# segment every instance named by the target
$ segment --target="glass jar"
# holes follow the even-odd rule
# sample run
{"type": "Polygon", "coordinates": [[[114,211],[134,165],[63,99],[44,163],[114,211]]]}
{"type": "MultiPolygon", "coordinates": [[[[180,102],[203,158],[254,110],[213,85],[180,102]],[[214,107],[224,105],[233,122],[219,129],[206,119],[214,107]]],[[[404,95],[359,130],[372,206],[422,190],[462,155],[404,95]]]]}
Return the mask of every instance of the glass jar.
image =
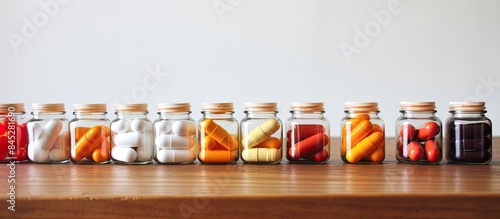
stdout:
{"type": "Polygon", "coordinates": [[[159,118],[155,120],[153,125],[154,129],[155,155],[154,157],[156,162],[160,164],[186,164],[193,163],[196,159],[196,122],[190,117],[191,111],[190,103],[174,103],[170,104],[162,103],[158,105],[158,112],[159,118]]]}
{"type": "Polygon", "coordinates": [[[277,103],[261,103],[247,102],[245,105],[245,111],[246,117],[243,118],[241,122],[240,134],[241,140],[241,158],[245,163],[268,164],[275,164],[280,162],[282,158],[282,124],[279,118],[277,118],[277,103]]]}
{"type": "Polygon", "coordinates": [[[490,119],[485,116],[486,111],[485,102],[450,102],[450,106],[449,111],[451,115],[446,122],[446,129],[445,152],[447,161],[454,163],[473,164],[488,164],[492,158],[492,123],[490,119]]]}
{"type": "Polygon", "coordinates": [[[25,109],[23,103],[8,103],[4,104],[0,104],[0,162],[16,162],[14,163],[24,162],[28,161],[27,148],[27,128],[26,124],[27,120],[25,117],[25,109]]]}
{"type": "Polygon", "coordinates": [[[286,130],[287,148],[286,158],[291,163],[326,163],[330,157],[330,125],[328,120],[324,116],[324,104],[321,102],[292,102],[290,111],[291,115],[286,122],[285,129],[286,130]]]}
{"type": "Polygon", "coordinates": [[[71,161],[74,163],[100,163],[102,164],[110,162],[110,137],[111,133],[110,126],[110,122],[106,117],[106,104],[74,104],[74,112],[75,118],[69,122],[69,127],[71,146],[71,161]]]}
{"type": "Polygon", "coordinates": [[[199,122],[199,144],[198,152],[199,150],[198,158],[202,164],[231,164],[237,162],[239,158],[238,153],[238,138],[239,128],[238,121],[233,116],[234,112],[233,103],[202,103],[202,112],[203,116],[199,122]]]}
{"type": "Polygon", "coordinates": [[[115,105],[115,113],[117,117],[111,122],[111,158],[115,163],[124,164],[147,164],[152,162],[153,156],[153,137],[151,132],[152,126],[151,121],[147,118],[148,110],[148,105],[143,103],[137,104],[127,104],[119,103],[115,105]]]}
{"type": "Polygon", "coordinates": [[[37,163],[64,163],[69,162],[70,154],[70,140],[68,128],[68,121],[65,117],[65,105],[62,103],[55,103],[51,104],[32,104],[32,112],[33,118],[28,121],[27,126],[29,142],[28,151],[28,156],[31,161],[37,163]]]}
{"type": "Polygon", "coordinates": [[[395,129],[397,142],[396,145],[396,158],[399,162],[415,164],[438,164],[442,159],[442,124],[439,118],[435,117],[436,109],[435,102],[400,102],[400,116],[396,121],[395,129]]]}
{"type": "Polygon", "coordinates": [[[385,158],[385,128],[383,120],[379,116],[379,108],[377,102],[346,102],[344,108],[345,115],[341,122],[341,150],[340,152],[342,160],[347,163],[382,163],[385,158]]]}

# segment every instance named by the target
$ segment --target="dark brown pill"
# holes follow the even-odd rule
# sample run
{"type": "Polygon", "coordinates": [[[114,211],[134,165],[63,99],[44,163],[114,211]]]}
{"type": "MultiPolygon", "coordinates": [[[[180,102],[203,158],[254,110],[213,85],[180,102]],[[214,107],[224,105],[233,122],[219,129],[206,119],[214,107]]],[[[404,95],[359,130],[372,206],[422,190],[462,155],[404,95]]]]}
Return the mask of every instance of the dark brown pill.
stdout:
{"type": "Polygon", "coordinates": [[[490,125],[485,123],[463,124],[455,124],[454,122],[450,122],[448,125],[448,129],[449,133],[448,133],[451,139],[456,139],[460,140],[469,139],[477,139],[488,136],[491,132],[491,127],[490,125]]]}
{"type": "Polygon", "coordinates": [[[450,142],[450,147],[456,150],[473,151],[488,151],[491,146],[491,141],[489,138],[485,137],[484,138],[472,139],[458,140],[452,139],[450,142]]]}
{"type": "Polygon", "coordinates": [[[454,162],[460,162],[481,163],[485,163],[490,161],[491,160],[491,156],[489,152],[487,151],[451,151],[448,155],[448,160],[454,162]]]}

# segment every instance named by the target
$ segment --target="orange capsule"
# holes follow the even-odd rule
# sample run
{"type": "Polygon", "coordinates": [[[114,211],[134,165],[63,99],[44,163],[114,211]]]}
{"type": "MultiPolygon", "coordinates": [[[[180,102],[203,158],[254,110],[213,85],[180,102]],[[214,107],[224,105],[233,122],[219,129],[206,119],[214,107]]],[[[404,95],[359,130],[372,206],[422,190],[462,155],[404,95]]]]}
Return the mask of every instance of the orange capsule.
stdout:
{"type": "Polygon", "coordinates": [[[229,134],[223,127],[217,124],[211,119],[205,119],[205,120],[201,122],[200,127],[206,134],[215,140],[223,146],[228,150],[232,151],[238,149],[238,142],[237,137],[236,139],[234,135],[229,134]]]}
{"type": "Polygon", "coordinates": [[[199,154],[199,160],[204,163],[227,163],[234,162],[236,158],[236,155],[237,151],[221,150],[202,150],[199,154]]]}
{"type": "Polygon", "coordinates": [[[375,162],[380,162],[382,161],[384,157],[384,153],[383,149],[381,149],[380,147],[378,148],[374,151],[365,157],[367,160],[375,162]]]}
{"type": "Polygon", "coordinates": [[[75,146],[74,153],[72,153],[72,157],[73,161],[79,162],[80,161],[88,154],[92,152],[95,148],[99,146],[102,139],[110,136],[110,132],[109,127],[108,127],[100,125],[99,126],[95,126],[91,128],[76,142],[75,146]]]}
{"type": "Polygon", "coordinates": [[[352,163],[358,162],[360,160],[364,157],[376,150],[380,144],[384,141],[384,135],[380,132],[375,132],[365,138],[361,141],[353,148],[351,150],[347,151],[346,156],[347,161],[351,162],[352,163]]]}
{"type": "MultiPolygon", "coordinates": [[[[347,120],[345,124],[343,126],[341,132],[342,130],[341,136],[342,140],[341,147],[341,154],[345,155],[347,146],[347,138],[346,133],[352,133],[352,131],[357,125],[363,121],[363,119],[357,118],[354,118],[347,120]]],[[[369,117],[368,118],[369,120],[369,117]]]]}
{"type": "Polygon", "coordinates": [[[75,130],[75,140],[77,141],[84,135],[88,132],[90,128],[88,127],[76,127],[75,130]]]}
{"type": "Polygon", "coordinates": [[[373,127],[372,123],[368,120],[362,120],[352,131],[350,137],[350,144],[348,139],[346,145],[349,145],[354,146],[369,135],[371,134],[373,127]]]}

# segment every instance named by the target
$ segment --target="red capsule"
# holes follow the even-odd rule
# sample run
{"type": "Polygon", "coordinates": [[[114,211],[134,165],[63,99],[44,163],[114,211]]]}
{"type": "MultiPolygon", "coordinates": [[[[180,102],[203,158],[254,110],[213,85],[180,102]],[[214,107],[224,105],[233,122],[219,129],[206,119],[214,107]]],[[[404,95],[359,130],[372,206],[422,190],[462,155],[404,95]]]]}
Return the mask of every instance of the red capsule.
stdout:
{"type": "Polygon", "coordinates": [[[419,161],[424,155],[424,151],[418,142],[414,141],[413,141],[408,144],[408,157],[413,161],[419,161]]]}
{"type": "Polygon", "coordinates": [[[8,147],[9,145],[7,136],[0,136],[0,160],[6,159],[5,158],[7,155],[8,151],[8,147]]]}
{"type": "Polygon", "coordinates": [[[326,161],[329,157],[329,155],[328,151],[327,151],[323,149],[324,150],[322,150],[311,156],[306,157],[305,159],[311,160],[317,162],[322,162],[326,161]]]}
{"type": "MultiPolygon", "coordinates": [[[[400,136],[397,141],[397,152],[399,156],[399,157],[403,158],[404,157],[403,146],[403,138],[400,136]]],[[[407,158],[406,156],[405,158],[407,158]]]]}
{"type": "Polygon", "coordinates": [[[329,140],[328,136],[326,134],[322,133],[318,133],[295,144],[289,149],[288,153],[289,157],[290,157],[295,160],[301,158],[305,158],[313,155],[320,151],[324,146],[328,144],[329,140]]]}
{"type": "Polygon", "coordinates": [[[440,133],[440,127],[437,123],[433,122],[428,122],[426,123],[418,129],[418,133],[417,136],[419,140],[423,141],[433,139],[436,135],[440,133]]]}
{"type": "Polygon", "coordinates": [[[413,125],[411,124],[403,124],[400,129],[400,136],[407,141],[411,141],[415,139],[417,132],[417,131],[413,125]]]}
{"type": "Polygon", "coordinates": [[[292,140],[293,144],[319,133],[324,133],[325,131],[323,125],[311,124],[298,124],[293,126],[293,128],[287,131],[287,138],[292,140]]]}
{"type": "Polygon", "coordinates": [[[428,161],[432,163],[438,162],[441,158],[442,155],[437,142],[433,140],[429,140],[425,142],[425,153],[427,160],[428,161]]]}

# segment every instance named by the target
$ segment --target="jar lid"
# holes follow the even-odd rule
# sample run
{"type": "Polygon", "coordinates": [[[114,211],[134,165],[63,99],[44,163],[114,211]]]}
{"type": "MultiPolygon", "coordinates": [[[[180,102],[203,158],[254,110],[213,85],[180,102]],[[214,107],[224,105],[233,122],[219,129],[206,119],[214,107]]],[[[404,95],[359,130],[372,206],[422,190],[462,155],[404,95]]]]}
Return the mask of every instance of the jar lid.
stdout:
{"type": "Polygon", "coordinates": [[[344,109],[347,111],[360,111],[365,112],[374,111],[379,111],[378,102],[345,102],[344,109]]]}
{"type": "Polygon", "coordinates": [[[163,112],[190,112],[191,109],[189,108],[191,107],[190,103],[159,103],[158,106],[158,111],[163,112]]]}
{"type": "Polygon", "coordinates": [[[486,111],[485,102],[450,102],[449,105],[450,105],[449,108],[450,111],[486,111]]]}
{"type": "Polygon", "coordinates": [[[263,112],[276,112],[277,110],[277,103],[273,102],[245,102],[244,105],[246,111],[263,112]]]}
{"type": "Polygon", "coordinates": [[[122,103],[118,103],[116,104],[115,105],[115,111],[118,112],[148,112],[148,104],[144,103],[130,104],[122,103]]]}
{"type": "Polygon", "coordinates": [[[436,107],[435,102],[415,102],[407,101],[403,101],[401,102],[400,103],[400,109],[403,111],[435,111],[436,107]]]}
{"type": "Polygon", "coordinates": [[[312,112],[323,112],[324,110],[324,103],[322,102],[292,102],[291,105],[291,111],[295,111],[312,112]]]}
{"type": "Polygon", "coordinates": [[[202,103],[202,111],[204,111],[216,113],[232,112],[234,110],[233,105],[233,103],[229,102],[224,102],[220,103],[202,103]]]}
{"type": "Polygon", "coordinates": [[[33,103],[32,106],[32,111],[33,113],[48,112],[65,112],[65,104],[63,103],[51,103],[47,104],[33,103]]]}
{"type": "Polygon", "coordinates": [[[7,103],[3,104],[0,104],[0,113],[8,113],[9,111],[14,112],[25,112],[24,103],[7,103]]]}
{"type": "Polygon", "coordinates": [[[78,103],[74,104],[74,112],[83,113],[91,113],[106,112],[106,104],[83,104],[78,103]]]}

